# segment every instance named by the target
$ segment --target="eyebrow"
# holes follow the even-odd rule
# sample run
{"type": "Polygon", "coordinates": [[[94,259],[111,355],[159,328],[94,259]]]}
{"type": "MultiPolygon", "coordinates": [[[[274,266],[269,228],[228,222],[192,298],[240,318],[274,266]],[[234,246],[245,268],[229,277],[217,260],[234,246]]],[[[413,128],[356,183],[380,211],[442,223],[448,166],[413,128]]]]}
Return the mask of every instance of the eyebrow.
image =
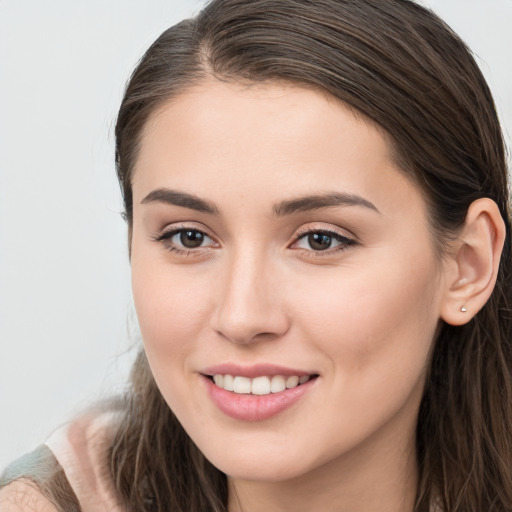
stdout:
{"type": "Polygon", "coordinates": [[[335,192],[323,194],[306,196],[295,199],[283,201],[274,207],[274,214],[277,216],[283,216],[299,212],[305,212],[325,208],[339,206],[359,206],[367,208],[380,213],[376,206],[369,201],[357,195],[345,193],[340,193],[335,192]]]}
{"type": "Polygon", "coordinates": [[[153,203],[165,203],[195,210],[203,213],[214,214],[219,214],[219,211],[215,205],[208,201],[201,199],[196,196],[182,192],[164,188],[159,188],[149,193],[141,202],[142,204],[153,203]]]}
{"type": "MultiPolygon", "coordinates": [[[[332,192],[323,194],[311,195],[283,201],[274,206],[273,211],[275,216],[285,216],[295,213],[312,211],[314,210],[338,206],[360,206],[374,211],[380,213],[376,206],[369,201],[357,195],[345,193],[332,192]]],[[[212,203],[208,201],[191,194],[165,188],[160,188],[154,190],[144,197],[141,204],[154,203],[164,203],[195,210],[204,213],[216,215],[220,213],[218,208],[212,203]]]]}

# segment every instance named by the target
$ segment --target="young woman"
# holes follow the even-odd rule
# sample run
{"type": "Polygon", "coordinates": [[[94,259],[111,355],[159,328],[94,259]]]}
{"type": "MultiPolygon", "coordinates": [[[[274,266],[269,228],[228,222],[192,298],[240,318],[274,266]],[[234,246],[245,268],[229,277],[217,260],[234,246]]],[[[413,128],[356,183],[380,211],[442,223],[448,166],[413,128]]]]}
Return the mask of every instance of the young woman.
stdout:
{"type": "Polygon", "coordinates": [[[118,401],[98,406],[56,433],[43,446],[8,469],[0,497],[1,510],[230,511],[512,511],[510,241],[507,172],[503,140],[489,89],[466,46],[433,14],[409,0],[214,0],[195,18],[170,28],[152,45],[130,79],[119,114],[116,131],[116,160],[128,222],[134,299],[144,344],[133,369],[130,393],[118,401]]]}

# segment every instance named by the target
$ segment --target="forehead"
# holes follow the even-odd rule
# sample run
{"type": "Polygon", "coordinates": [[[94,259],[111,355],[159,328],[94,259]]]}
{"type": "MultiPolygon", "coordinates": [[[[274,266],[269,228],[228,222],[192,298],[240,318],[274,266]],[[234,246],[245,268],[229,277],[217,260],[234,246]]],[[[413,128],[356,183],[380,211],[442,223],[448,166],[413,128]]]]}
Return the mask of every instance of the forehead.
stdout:
{"type": "Polygon", "coordinates": [[[380,196],[387,191],[388,185],[405,179],[392,158],[392,146],[382,129],[329,95],[317,91],[286,84],[261,84],[245,85],[212,80],[196,86],[167,102],[150,117],[143,131],[140,151],[133,178],[135,203],[156,187],[166,187],[185,189],[192,187],[194,193],[205,196],[216,192],[221,199],[223,190],[235,191],[239,194],[255,194],[260,192],[279,200],[284,195],[302,194],[307,189],[319,192],[332,189],[380,196]]]}
{"type": "Polygon", "coordinates": [[[386,132],[362,113],[323,90],[289,82],[266,81],[257,83],[253,82],[221,81],[214,78],[210,78],[185,89],[179,94],[166,101],[150,115],[142,132],[142,139],[146,138],[162,121],[162,117],[172,116],[178,121],[194,120],[221,122],[227,115],[232,123],[239,121],[243,124],[258,121],[261,115],[270,113],[275,117],[266,119],[265,128],[276,126],[279,120],[293,115],[294,119],[312,120],[313,114],[340,109],[385,136],[386,132]],[[253,114],[250,118],[245,114],[253,114]]]}

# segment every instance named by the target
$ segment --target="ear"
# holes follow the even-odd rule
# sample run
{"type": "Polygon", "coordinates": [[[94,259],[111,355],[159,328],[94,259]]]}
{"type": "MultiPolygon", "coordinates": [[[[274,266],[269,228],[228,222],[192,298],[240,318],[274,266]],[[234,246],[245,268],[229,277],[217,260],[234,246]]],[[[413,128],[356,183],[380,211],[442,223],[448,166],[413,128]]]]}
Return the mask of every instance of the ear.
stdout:
{"type": "Polygon", "coordinates": [[[463,325],[470,321],[485,304],[489,298],[495,285],[506,232],[505,224],[495,202],[488,198],[484,198],[474,201],[469,207],[464,225],[459,236],[455,242],[446,262],[446,288],[441,307],[441,318],[450,325],[463,325]]]}

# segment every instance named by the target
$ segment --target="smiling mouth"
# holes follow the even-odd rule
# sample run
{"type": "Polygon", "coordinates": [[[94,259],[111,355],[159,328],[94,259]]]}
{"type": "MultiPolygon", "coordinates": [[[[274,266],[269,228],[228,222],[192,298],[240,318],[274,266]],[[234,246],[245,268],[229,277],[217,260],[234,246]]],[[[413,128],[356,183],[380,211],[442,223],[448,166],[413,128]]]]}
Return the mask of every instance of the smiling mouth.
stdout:
{"type": "Polygon", "coordinates": [[[218,387],[227,391],[230,391],[236,394],[255,395],[268,395],[282,392],[288,389],[292,389],[304,384],[319,376],[317,375],[289,376],[276,375],[270,376],[259,376],[254,378],[250,378],[242,376],[235,376],[227,374],[216,374],[212,376],[208,376],[214,383],[218,387]]]}

